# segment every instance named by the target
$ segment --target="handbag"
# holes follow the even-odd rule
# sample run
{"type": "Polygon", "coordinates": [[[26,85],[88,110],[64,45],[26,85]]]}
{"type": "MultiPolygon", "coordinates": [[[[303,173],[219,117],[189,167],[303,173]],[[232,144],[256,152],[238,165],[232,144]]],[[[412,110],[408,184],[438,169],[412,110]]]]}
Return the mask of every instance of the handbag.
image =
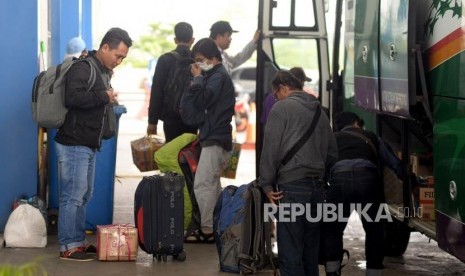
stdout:
{"type": "Polygon", "coordinates": [[[115,106],[111,103],[105,106],[104,117],[103,125],[102,138],[105,139],[111,139],[116,133],[116,117],[115,112],[113,106],[115,106]]]}

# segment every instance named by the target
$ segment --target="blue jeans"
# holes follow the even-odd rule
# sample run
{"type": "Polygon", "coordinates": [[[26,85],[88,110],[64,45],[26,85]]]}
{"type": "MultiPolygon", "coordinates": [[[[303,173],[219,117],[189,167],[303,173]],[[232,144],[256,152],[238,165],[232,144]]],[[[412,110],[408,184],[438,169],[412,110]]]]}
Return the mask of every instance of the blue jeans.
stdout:
{"type": "Polygon", "coordinates": [[[91,148],[83,146],[66,146],[55,142],[58,162],[59,204],[58,231],[58,238],[61,252],[77,247],[84,246],[86,242],[85,230],[86,210],[86,204],[90,201],[93,190],[95,170],[96,154],[91,148]]]}
{"type": "MultiPolygon", "coordinates": [[[[307,219],[308,215],[305,211],[304,214],[296,217],[296,221],[286,222],[279,222],[279,218],[277,225],[277,236],[279,264],[280,272],[282,276],[311,276],[318,275],[319,271],[318,266],[318,258],[321,222],[312,222],[307,219]]],[[[311,218],[317,218],[317,203],[322,203],[324,200],[324,187],[323,182],[317,179],[309,178],[287,183],[279,186],[279,190],[283,192],[283,197],[279,202],[280,206],[285,206],[285,203],[291,203],[310,204],[311,209],[311,218]]]]}
{"type": "MultiPolygon", "coordinates": [[[[337,173],[332,173],[330,180],[330,185],[327,195],[327,202],[338,204],[343,208],[343,218],[349,218],[351,211],[350,205],[359,204],[361,210],[367,208],[366,214],[369,217],[361,216],[361,220],[366,234],[365,247],[366,264],[369,269],[383,269],[384,247],[384,221],[375,221],[383,198],[382,182],[379,179],[377,169],[370,169],[362,170],[358,167],[351,170],[337,173]]],[[[340,264],[343,247],[343,233],[348,221],[323,222],[323,250],[325,254],[327,272],[336,271],[340,264]]]]}

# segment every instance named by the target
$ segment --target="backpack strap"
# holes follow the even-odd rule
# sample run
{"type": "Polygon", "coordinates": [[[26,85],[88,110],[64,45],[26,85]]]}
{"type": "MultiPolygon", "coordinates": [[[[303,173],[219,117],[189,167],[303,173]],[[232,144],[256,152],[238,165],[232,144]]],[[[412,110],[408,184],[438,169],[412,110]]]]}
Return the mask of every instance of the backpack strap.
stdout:
{"type": "Polygon", "coordinates": [[[175,57],[177,61],[181,60],[182,57],[177,51],[173,50],[173,51],[166,53],[175,57]]]}
{"type": "Polygon", "coordinates": [[[289,162],[291,158],[295,155],[311,136],[314,130],[321,113],[321,109],[319,105],[318,105],[314,115],[313,119],[309,128],[306,132],[289,151],[285,156],[282,161],[281,163],[283,166],[289,162]]]}
{"type": "Polygon", "coordinates": [[[378,152],[375,146],[369,137],[368,137],[362,133],[354,131],[348,130],[344,130],[340,132],[343,133],[348,134],[350,135],[361,139],[365,141],[366,144],[368,144],[375,155],[377,158],[378,156],[378,152]]]}
{"type": "MultiPolygon", "coordinates": [[[[96,70],[99,70],[101,76],[102,74],[99,69],[98,65],[96,64],[95,63],[94,59],[89,57],[85,57],[87,58],[81,58],[77,60],[77,62],[82,61],[83,61],[87,62],[90,66],[90,73],[88,81],[88,90],[86,91],[90,91],[95,84],[97,74],[96,70]]],[[[104,81],[105,86],[107,87],[107,82],[104,81]]],[[[102,80],[103,80],[103,76],[102,75],[102,80]]],[[[108,79],[108,83],[109,85],[109,81],[108,79]]]]}

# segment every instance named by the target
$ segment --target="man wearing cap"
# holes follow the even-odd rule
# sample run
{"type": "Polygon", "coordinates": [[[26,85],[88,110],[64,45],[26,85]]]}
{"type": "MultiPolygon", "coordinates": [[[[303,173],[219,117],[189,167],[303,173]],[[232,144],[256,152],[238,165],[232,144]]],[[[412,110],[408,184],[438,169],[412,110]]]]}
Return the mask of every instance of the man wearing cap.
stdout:
{"type": "MultiPolygon", "coordinates": [[[[150,100],[149,108],[147,134],[157,134],[157,125],[159,120],[163,120],[163,128],[166,140],[167,143],[183,133],[197,133],[197,128],[185,124],[178,113],[173,112],[164,107],[165,97],[170,97],[170,91],[165,91],[165,85],[170,77],[171,69],[176,66],[177,59],[172,52],[164,54],[158,59],[153,77],[150,100]]],[[[174,30],[175,36],[174,40],[177,46],[174,51],[178,53],[181,58],[191,58],[191,53],[190,48],[194,41],[193,34],[193,27],[188,23],[184,22],[178,22],[175,26],[174,30]]]]}
{"type": "Polygon", "coordinates": [[[234,56],[230,56],[224,51],[229,48],[232,39],[231,37],[232,33],[239,31],[233,30],[229,22],[225,21],[218,21],[213,24],[210,29],[210,38],[214,40],[218,47],[222,55],[222,60],[223,65],[230,74],[231,70],[241,65],[247,61],[252,55],[256,48],[256,44],[260,36],[260,31],[258,30],[256,31],[252,40],[245,46],[243,50],[234,56]]]}
{"type": "Polygon", "coordinates": [[[86,45],[83,39],[79,37],[74,37],[67,42],[66,53],[64,59],[74,58],[78,58],[81,56],[87,56],[88,52],[86,48],[86,45]]]}
{"type": "MultiPolygon", "coordinates": [[[[302,91],[303,91],[317,98],[318,98],[318,94],[312,89],[309,87],[305,87],[305,82],[310,82],[311,78],[307,77],[302,67],[294,67],[289,70],[289,72],[297,78],[301,83],[303,88],[302,91]]],[[[269,113],[271,109],[276,102],[278,100],[274,97],[273,93],[268,93],[268,95],[265,99],[264,107],[264,111],[262,113],[261,121],[264,125],[267,122],[269,113]]]]}

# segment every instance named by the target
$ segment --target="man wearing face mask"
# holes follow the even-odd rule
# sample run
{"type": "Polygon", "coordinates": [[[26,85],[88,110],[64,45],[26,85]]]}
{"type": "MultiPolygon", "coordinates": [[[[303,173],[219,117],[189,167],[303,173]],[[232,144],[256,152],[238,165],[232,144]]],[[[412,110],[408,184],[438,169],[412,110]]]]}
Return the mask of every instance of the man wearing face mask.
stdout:
{"type": "Polygon", "coordinates": [[[229,22],[225,21],[218,21],[211,26],[210,33],[210,38],[214,40],[219,49],[221,53],[223,66],[224,66],[230,75],[232,69],[238,67],[247,61],[252,55],[256,48],[257,42],[260,36],[260,32],[258,29],[255,33],[253,38],[243,49],[243,50],[234,56],[231,56],[224,51],[229,48],[232,40],[231,34],[238,31],[233,30],[229,22]]]}
{"type": "Polygon", "coordinates": [[[209,38],[204,38],[195,44],[192,51],[192,55],[195,61],[192,65],[191,71],[193,78],[192,83],[183,96],[196,97],[191,104],[185,104],[181,99],[181,110],[190,109],[203,116],[203,121],[199,126],[199,139],[201,147],[201,152],[194,181],[194,190],[201,216],[201,231],[200,236],[206,241],[213,241],[213,210],[218,196],[221,190],[220,174],[229,158],[232,147],[232,128],[231,123],[234,112],[235,98],[234,86],[231,78],[222,63],[221,54],[213,40],[209,38]]]}

